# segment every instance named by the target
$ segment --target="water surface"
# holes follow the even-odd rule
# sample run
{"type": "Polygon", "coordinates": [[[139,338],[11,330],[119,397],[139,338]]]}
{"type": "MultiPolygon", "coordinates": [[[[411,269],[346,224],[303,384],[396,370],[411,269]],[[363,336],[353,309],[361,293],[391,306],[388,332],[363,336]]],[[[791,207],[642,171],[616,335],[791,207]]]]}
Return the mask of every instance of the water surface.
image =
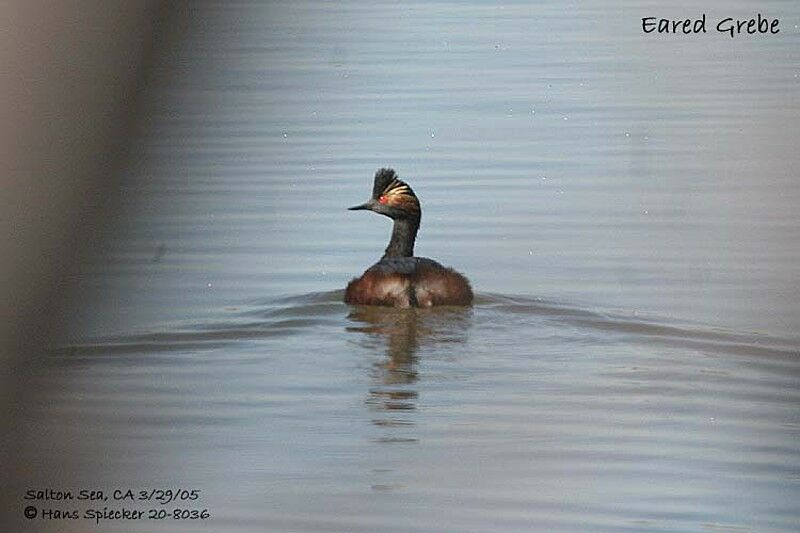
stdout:
{"type": "MultiPolygon", "coordinates": [[[[158,89],[135,144],[117,229],[104,254],[77,272],[69,333],[37,383],[41,392],[26,409],[30,425],[22,444],[27,486],[201,488],[210,521],[107,523],[103,531],[796,531],[800,520],[800,286],[797,282],[800,229],[797,136],[800,9],[792,2],[762,2],[757,9],[782,21],[778,37],[644,37],[637,21],[664,8],[611,0],[584,6],[557,3],[200,3],[188,11],[186,40],[163,56],[156,72],[158,89]],[[416,252],[460,269],[472,280],[478,297],[472,309],[395,310],[348,307],[341,302],[343,286],[381,254],[390,230],[388,219],[344,209],[368,198],[373,171],[388,164],[394,167],[422,199],[423,219],[416,252]]],[[[669,16],[752,17],[755,9],[745,2],[671,5],[669,16]]],[[[85,530],[86,523],[24,523],[29,530],[85,530]]]]}

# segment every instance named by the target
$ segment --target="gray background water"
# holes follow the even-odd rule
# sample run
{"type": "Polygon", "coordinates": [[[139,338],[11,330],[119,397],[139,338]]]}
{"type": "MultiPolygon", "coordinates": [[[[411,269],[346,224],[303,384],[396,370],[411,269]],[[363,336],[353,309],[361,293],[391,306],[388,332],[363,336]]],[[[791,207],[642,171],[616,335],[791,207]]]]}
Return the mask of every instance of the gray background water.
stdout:
{"type": "Polygon", "coordinates": [[[119,224],[105,253],[76,274],[68,347],[54,355],[52,370],[41,377],[48,392],[30,408],[29,487],[199,487],[210,522],[115,524],[120,530],[385,531],[615,531],[796,531],[800,520],[800,338],[798,133],[800,68],[800,8],[793,2],[676,4],[666,9],[639,3],[314,3],[256,4],[192,4],[184,40],[160,60],[155,77],[158,88],[132,153],[119,224]],[[337,291],[381,254],[390,229],[389,220],[344,208],[367,199],[376,167],[392,165],[422,198],[423,221],[416,251],[464,271],[480,296],[472,311],[395,312],[347,308],[337,291]],[[639,27],[642,16],[694,17],[707,12],[710,32],[695,36],[643,36],[639,27]],[[756,11],[781,19],[781,34],[731,38],[712,32],[719,17],[753,17],[756,11]]]}

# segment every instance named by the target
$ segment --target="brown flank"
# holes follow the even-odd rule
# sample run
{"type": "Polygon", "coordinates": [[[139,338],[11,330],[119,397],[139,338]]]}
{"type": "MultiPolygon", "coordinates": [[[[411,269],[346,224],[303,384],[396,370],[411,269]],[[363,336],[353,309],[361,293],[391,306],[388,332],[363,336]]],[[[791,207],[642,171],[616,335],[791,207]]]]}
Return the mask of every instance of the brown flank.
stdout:
{"type": "Polygon", "coordinates": [[[345,303],[353,305],[374,305],[404,307],[426,307],[442,305],[467,306],[472,303],[473,293],[468,280],[461,274],[448,267],[433,268],[423,265],[415,270],[413,274],[407,275],[392,272],[388,273],[371,269],[367,270],[361,278],[354,278],[348,285],[345,292],[345,303]]]}

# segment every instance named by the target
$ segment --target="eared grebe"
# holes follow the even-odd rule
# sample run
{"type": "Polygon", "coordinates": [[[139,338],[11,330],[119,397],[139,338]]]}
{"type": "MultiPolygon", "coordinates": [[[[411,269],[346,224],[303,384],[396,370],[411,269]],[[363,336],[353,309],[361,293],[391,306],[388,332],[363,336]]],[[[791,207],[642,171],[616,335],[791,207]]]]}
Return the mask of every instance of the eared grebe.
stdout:
{"type": "Polygon", "coordinates": [[[436,305],[451,305],[466,306],[472,303],[473,293],[468,281],[463,275],[431,259],[413,256],[414,245],[421,218],[421,207],[417,197],[409,185],[399,179],[394,170],[384,168],[376,171],[372,196],[368,202],[348,209],[353,210],[370,210],[393,219],[394,225],[390,241],[382,258],[375,264],[365,271],[361,277],[353,279],[347,286],[344,299],[346,303],[356,305],[376,305],[402,307],[428,307],[436,305]]]}

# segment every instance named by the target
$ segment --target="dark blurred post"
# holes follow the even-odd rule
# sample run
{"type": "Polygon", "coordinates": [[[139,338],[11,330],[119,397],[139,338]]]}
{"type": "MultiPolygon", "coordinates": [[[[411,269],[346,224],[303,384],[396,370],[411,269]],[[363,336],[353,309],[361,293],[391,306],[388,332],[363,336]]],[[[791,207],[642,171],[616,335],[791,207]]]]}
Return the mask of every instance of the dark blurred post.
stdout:
{"type": "Polygon", "coordinates": [[[22,508],[21,494],[9,494],[10,479],[24,479],[25,473],[15,461],[15,447],[24,445],[26,434],[21,408],[35,391],[28,386],[42,360],[42,350],[55,335],[59,304],[64,301],[66,282],[74,265],[102,241],[101,229],[109,226],[131,129],[134,125],[146,83],[147,63],[155,54],[164,32],[175,20],[175,3],[147,0],[112,1],[96,0],[46,2],[25,0],[9,1],[0,6],[0,94],[2,110],[0,145],[3,166],[0,175],[0,214],[3,226],[0,242],[2,284],[0,326],[0,401],[4,431],[1,450],[4,483],[2,531],[10,531],[11,516],[22,508]]]}

